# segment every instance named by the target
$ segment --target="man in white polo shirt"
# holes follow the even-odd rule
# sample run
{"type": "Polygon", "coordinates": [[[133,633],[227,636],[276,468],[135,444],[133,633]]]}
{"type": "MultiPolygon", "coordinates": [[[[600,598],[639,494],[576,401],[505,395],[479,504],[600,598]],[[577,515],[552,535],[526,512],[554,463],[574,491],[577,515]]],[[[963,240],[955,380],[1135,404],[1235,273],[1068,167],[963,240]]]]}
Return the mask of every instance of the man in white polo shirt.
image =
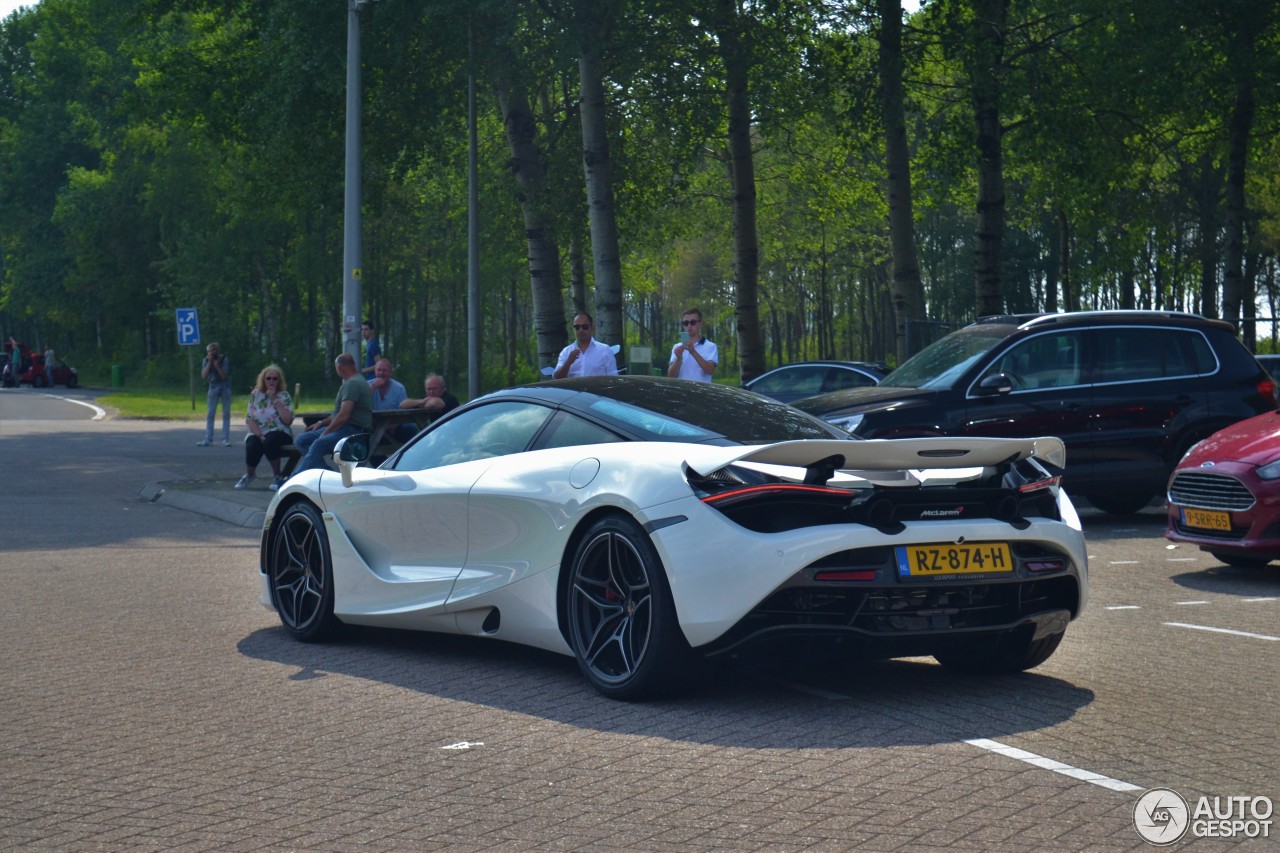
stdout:
{"type": "Polygon", "coordinates": [[[685,311],[682,316],[683,340],[673,346],[667,376],[710,383],[718,362],[718,347],[702,334],[702,312],[695,307],[685,311]]]}
{"type": "Polygon", "coordinates": [[[616,357],[611,347],[594,340],[593,335],[594,322],[589,314],[581,313],[574,316],[573,325],[576,336],[576,342],[562,349],[552,378],[560,379],[570,376],[617,375],[616,357]]]}

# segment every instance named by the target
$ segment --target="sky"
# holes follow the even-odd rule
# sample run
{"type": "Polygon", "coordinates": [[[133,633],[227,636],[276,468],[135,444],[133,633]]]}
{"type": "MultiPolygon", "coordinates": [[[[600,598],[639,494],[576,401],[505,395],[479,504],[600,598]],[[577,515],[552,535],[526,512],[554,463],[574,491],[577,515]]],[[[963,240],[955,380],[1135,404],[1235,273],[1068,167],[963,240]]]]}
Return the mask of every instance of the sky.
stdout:
{"type": "Polygon", "coordinates": [[[37,0],[0,0],[0,19],[7,18],[11,12],[20,6],[29,6],[36,5],[37,0]]]}

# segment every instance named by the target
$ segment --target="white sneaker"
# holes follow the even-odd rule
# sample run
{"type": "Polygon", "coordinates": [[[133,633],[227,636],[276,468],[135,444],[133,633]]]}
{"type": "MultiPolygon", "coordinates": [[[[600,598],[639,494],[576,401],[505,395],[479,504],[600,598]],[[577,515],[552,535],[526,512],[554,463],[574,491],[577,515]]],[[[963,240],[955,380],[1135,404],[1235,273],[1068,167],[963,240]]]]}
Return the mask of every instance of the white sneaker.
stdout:
{"type": "Polygon", "coordinates": [[[225,439],[224,439],[222,443],[223,447],[230,447],[232,446],[230,441],[225,439]]]}
{"type": "Polygon", "coordinates": [[[273,491],[277,490],[285,483],[286,479],[283,475],[277,475],[268,488],[273,491]]]}
{"type": "Polygon", "coordinates": [[[246,474],[239,479],[234,486],[235,489],[240,490],[247,488],[254,480],[254,476],[246,474]]]}
{"type": "Polygon", "coordinates": [[[196,442],[196,446],[202,447],[206,447],[210,446],[212,442],[206,439],[196,442]]]}

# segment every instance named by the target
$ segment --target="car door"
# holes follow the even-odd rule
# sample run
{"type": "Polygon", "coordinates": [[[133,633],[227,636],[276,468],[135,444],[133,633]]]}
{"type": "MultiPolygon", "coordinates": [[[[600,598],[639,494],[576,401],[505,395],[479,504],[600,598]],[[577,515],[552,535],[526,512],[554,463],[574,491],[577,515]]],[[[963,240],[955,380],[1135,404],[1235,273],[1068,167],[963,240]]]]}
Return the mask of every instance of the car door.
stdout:
{"type": "Polygon", "coordinates": [[[964,417],[958,425],[957,434],[978,436],[1017,437],[1056,436],[1063,440],[1067,448],[1067,478],[1088,464],[1081,452],[1090,437],[1091,390],[1085,372],[1088,342],[1086,334],[1077,329],[1047,331],[1019,339],[997,354],[969,388],[965,401],[964,417]],[[983,392],[983,382],[1004,373],[1012,387],[1005,393],[983,392]]]}
{"type": "Polygon", "coordinates": [[[377,612],[413,601],[417,607],[444,606],[466,562],[473,530],[471,489],[499,458],[523,451],[555,410],[545,406],[519,401],[499,401],[460,412],[421,435],[396,458],[391,469],[357,469],[352,488],[339,487],[326,495],[328,509],[336,516],[367,571],[335,572],[335,577],[349,579],[335,590],[335,606],[339,613],[377,612]]]}
{"type": "Polygon", "coordinates": [[[1211,383],[1201,376],[1215,372],[1218,364],[1209,344],[1198,330],[1148,326],[1098,327],[1094,332],[1096,346],[1093,367],[1093,401],[1089,447],[1092,489],[1158,492],[1163,489],[1174,449],[1170,446],[1182,423],[1212,417],[1211,383]]]}

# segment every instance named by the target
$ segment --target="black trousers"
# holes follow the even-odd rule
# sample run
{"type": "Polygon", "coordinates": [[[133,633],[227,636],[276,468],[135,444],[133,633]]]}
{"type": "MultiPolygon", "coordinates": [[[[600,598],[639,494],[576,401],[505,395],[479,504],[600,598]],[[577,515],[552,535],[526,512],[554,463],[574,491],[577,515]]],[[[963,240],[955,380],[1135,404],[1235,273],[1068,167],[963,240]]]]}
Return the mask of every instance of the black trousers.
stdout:
{"type": "Polygon", "coordinates": [[[257,467],[264,455],[271,464],[273,472],[278,473],[279,469],[278,461],[281,456],[281,447],[292,443],[292,436],[288,433],[278,430],[273,430],[266,433],[261,438],[251,433],[247,436],[245,444],[245,458],[246,466],[252,469],[257,467]]]}

